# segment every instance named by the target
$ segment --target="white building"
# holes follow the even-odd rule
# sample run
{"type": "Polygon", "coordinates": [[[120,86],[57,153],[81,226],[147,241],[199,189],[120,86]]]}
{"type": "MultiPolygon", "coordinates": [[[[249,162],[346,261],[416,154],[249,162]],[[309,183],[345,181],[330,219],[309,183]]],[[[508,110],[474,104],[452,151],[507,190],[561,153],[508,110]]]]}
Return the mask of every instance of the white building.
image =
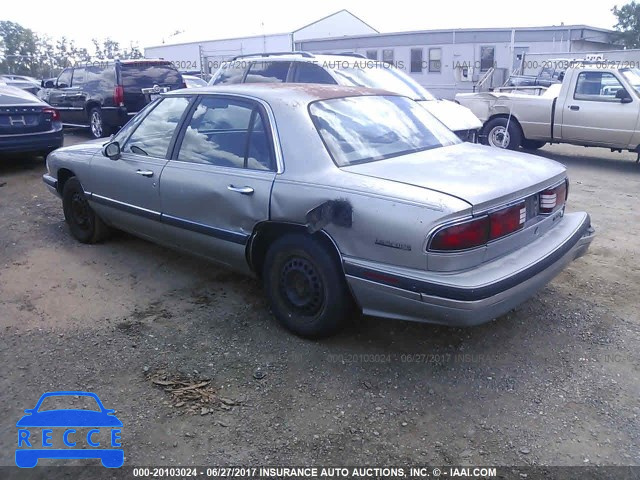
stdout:
{"type": "Polygon", "coordinates": [[[369,58],[390,62],[402,69],[438,97],[452,99],[456,93],[472,91],[475,83],[489,70],[493,68],[492,86],[502,85],[510,73],[519,68],[523,55],[533,53],[548,53],[547,58],[567,58],[566,51],[574,55],[579,52],[611,50],[620,47],[614,43],[614,31],[581,25],[566,26],[511,28],[435,30],[376,34],[353,35],[339,38],[323,38],[295,40],[295,49],[313,52],[357,52],[369,58]]]}
{"type": "Polygon", "coordinates": [[[213,39],[197,41],[181,41],[180,34],[171,40],[178,42],[144,48],[145,58],[161,58],[172,61],[181,71],[203,71],[208,73],[216,70],[222,60],[240,55],[269,52],[289,52],[293,50],[295,43],[314,38],[331,38],[358,35],[377,34],[378,31],[351,13],[347,10],[341,10],[309,24],[286,33],[267,34],[225,39],[213,39]]]}

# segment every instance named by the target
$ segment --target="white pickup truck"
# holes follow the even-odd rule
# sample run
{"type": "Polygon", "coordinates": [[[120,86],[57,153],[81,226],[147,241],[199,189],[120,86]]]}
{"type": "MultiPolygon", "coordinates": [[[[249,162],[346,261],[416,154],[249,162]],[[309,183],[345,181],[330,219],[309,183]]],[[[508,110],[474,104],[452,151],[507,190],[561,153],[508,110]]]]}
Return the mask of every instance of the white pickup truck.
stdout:
{"type": "Polygon", "coordinates": [[[640,153],[640,70],[633,68],[616,68],[600,64],[584,65],[567,69],[562,84],[551,86],[539,95],[534,95],[513,91],[509,93],[495,92],[463,94],[456,95],[456,102],[469,108],[483,123],[480,135],[481,142],[497,147],[514,149],[520,146],[526,149],[537,149],[548,143],[568,143],[577,145],[605,147],[618,151],[627,150],[640,153]]]}

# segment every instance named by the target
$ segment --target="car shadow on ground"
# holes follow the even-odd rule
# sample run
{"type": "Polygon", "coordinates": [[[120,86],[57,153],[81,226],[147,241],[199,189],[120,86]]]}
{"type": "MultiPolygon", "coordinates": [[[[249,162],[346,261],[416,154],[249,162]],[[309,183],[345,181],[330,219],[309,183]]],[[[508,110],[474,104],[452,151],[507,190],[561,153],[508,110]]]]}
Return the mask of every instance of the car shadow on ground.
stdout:
{"type": "Polygon", "coordinates": [[[608,171],[614,171],[624,173],[640,174],[640,164],[633,159],[626,158],[621,155],[617,158],[607,158],[603,156],[594,154],[590,151],[586,154],[568,155],[555,152],[555,151],[540,150],[535,152],[536,155],[563,163],[569,167],[577,166],[584,167],[592,167],[599,170],[608,171]]]}

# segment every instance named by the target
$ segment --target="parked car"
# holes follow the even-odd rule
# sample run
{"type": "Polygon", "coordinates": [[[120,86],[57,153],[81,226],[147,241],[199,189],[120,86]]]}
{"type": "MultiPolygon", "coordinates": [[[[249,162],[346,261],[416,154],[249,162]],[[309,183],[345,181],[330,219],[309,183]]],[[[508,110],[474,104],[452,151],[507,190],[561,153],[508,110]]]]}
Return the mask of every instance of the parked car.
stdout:
{"type": "Polygon", "coordinates": [[[0,152],[24,152],[41,154],[45,156],[53,150],[62,146],[63,142],[62,124],[59,113],[52,107],[25,90],[6,85],[0,85],[0,152]]]}
{"type": "Polygon", "coordinates": [[[129,60],[88,63],[84,66],[69,68],[62,71],[55,82],[46,81],[45,86],[48,90],[42,95],[50,104],[59,110],[64,124],[70,126],[90,127],[92,135],[96,138],[108,136],[123,125],[144,106],[163,92],[181,88],[185,85],[181,75],[169,61],[138,59],[129,60]]]}
{"type": "Polygon", "coordinates": [[[105,239],[110,226],[217,262],[262,279],[273,313],[282,324],[299,335],[314,337],[334,333],[350,316],[354,308],[381,317],[456,325],[474,325],[498,317],[533,295],[570,262],[585,253],[594,235],[588,213],[564,213],[568,182],[564,166],[548,159],[463,142],[412,99],[380,90],[330,85],[250,84],[173,91],[146,108],[107,143],[96,141],[63,148],[49,156],[43,181],[60,198],[72,234],[81,242],[92,243],[105,239]]]}
{"type": "Polygon", "coordinates": [[[221,66],[209,82],[210,85],[241,83],[253,83],[276,82],[334,84],[348,86],[357,86],[383,89],[405,95],[417,101],[463,140],[473,142],[477,141],[477,134],[482,125],[478,118],[468,109],[448,100],[439,100],[405,73],[389,64],[364,58],[355,54],[313,54],[306,52],[294,52],[290,53],[270,53],[239,56],[221,66]]]}
{"type": "Polygon", "coordinates": [[[577,145],[606,147],[615,150],[627,150],[640,153],[640,129],[638,123],[640,112],[640,69],[605,67],[599,64],[570,67],[566,72],[562,84],[552,85],[541,96],[513,93],[495,93],[457,94],[456,100],[471,109],[484,123],[480,139],[489,145],[511,149],[521,146],[526,149],[537,149],[548,143],[568,143],[577,145]]]}
{"type": "Polygon", "coordinates": [[[196,76],[192,75],[185,75],[183,74],[182,76],[187,88],[193,88],[207,86],[207,82],[200,78],[196,76]]]}
{"type": "Polygon", "coordinates": [[[39,82],[35,79],[31,77],[20,75],[2,74],[4,75],[0,75],[0,82],[1,82],[7,85],[16,87],[26,91],[32,94],[37,94],[40,89],[39,82]]]}

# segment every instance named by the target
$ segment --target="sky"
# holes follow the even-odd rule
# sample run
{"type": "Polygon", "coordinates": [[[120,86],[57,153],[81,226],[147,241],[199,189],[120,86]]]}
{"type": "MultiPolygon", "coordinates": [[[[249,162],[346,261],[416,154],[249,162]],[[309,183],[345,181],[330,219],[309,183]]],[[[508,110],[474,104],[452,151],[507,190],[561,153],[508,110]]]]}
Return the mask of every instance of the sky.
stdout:
{"type": "Polygon", "coordinates": [[[420,1],[323,0],[319,1],[299,0],[244,0],[232,2],[209,0],[190,0],[186,3],[140,0],[107,0],[102,7],[99,2],[93,3],[95,10],[84,1],[71,0],[55,3],[39,0],[24,2],[2,0],[0,20],[11,20],[53,39],[63,36],[76,41],[76,45],[90,47],[93,36],[100,39],[110,37],[125,47],[134,44],[141,48],[172,42],[181,37],[196,40],[231,38],[242,36],[289,32],[339,10],[347,9],[381,32],[434,29],[539,26],[581,24],[611,29],[616,22],[611,10],[615,4],[620,6],[626,1],[592,0],[515,0],[500,2],[485,2],[476,0],[420,1]],[[175,31],[185,32],[178,37],[171,37],[175,31]]]}

